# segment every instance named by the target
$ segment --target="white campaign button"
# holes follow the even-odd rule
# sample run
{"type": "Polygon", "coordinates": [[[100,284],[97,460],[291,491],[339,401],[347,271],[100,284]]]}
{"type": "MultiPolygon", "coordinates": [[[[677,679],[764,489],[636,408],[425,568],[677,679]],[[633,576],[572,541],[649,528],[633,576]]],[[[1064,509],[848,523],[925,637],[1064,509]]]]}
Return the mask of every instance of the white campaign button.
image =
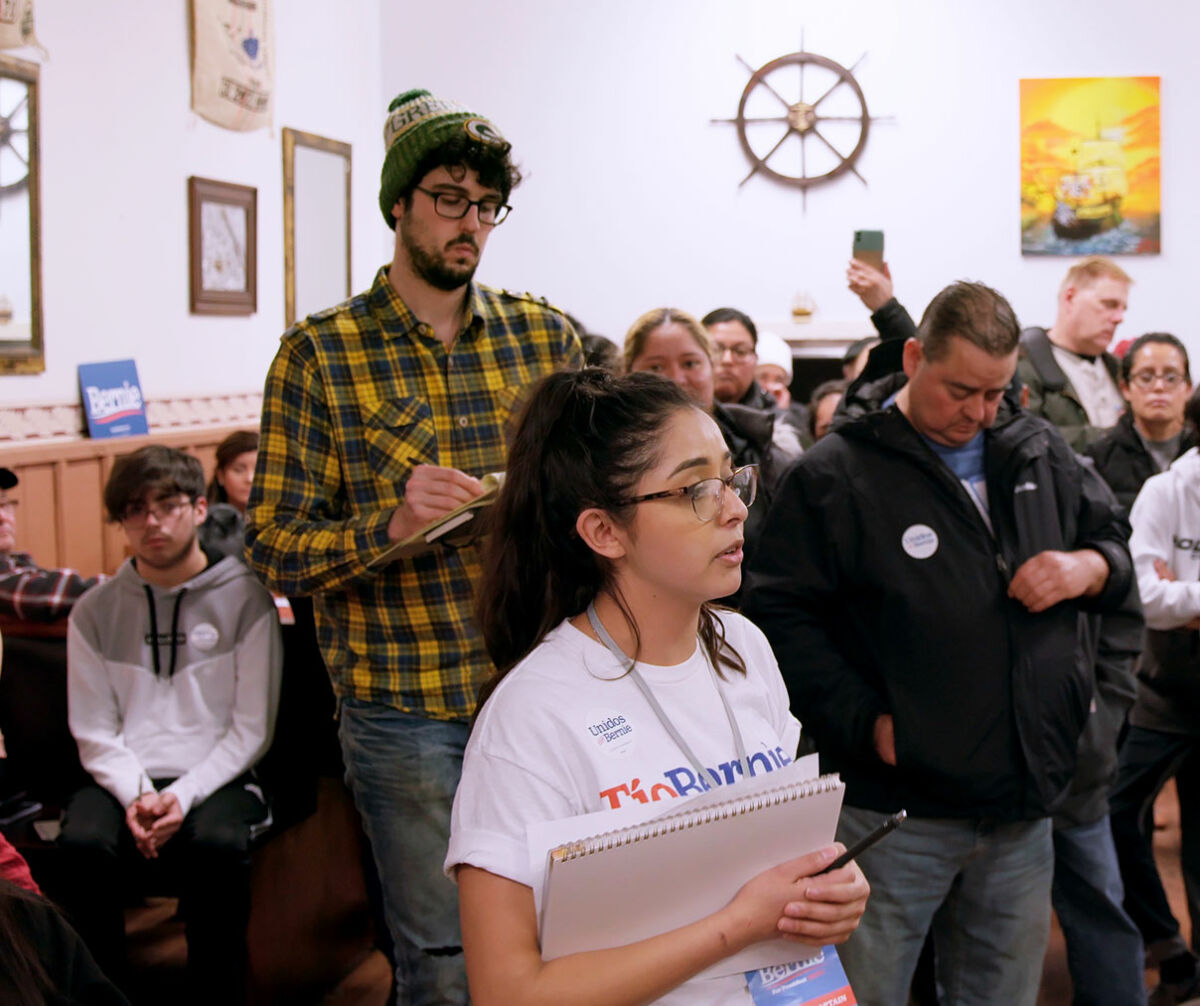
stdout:
{"type": "Polygon", "coordinates": [[[903,533],[901,541],[904,551],[911,557],[915,559],[926,559],[935,554],[939,545],[939,539],[935,530],[924,524],[914,524],[907,528],[903,533]]]}
{"type": "Polygon", "coordinates": [[[198,649],[206,651],[212,649],[219,640],[219,632],[212,624],[205,622],[193,627],[189,635],[189,642],[198,649]]]}

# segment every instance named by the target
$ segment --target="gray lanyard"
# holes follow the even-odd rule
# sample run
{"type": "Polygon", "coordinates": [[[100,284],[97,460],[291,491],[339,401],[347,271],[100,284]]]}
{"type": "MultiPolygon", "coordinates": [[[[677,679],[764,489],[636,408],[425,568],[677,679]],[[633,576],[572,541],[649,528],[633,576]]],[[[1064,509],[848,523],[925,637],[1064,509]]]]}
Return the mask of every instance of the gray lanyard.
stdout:
{"type": "MultiPolygon", "coordinates": [[[[620,665],[624,667],[645,698],[668,734],[691,764],[699,780],[707,787],[710,783],[709,774],[670,720],[638,670],[634,661],[624,653],[602,624],[594,608],[594,603],[589,603],[586,613],[590,624],[598,637],[612,653],[620,665]]],[[[732,731],[738,760],[744,771],[753,777],[754,771],[747,757],[743,739],[730,705],[725,695],[711,660],[705,659],[714,686],[721,701],[732,731]]]]}

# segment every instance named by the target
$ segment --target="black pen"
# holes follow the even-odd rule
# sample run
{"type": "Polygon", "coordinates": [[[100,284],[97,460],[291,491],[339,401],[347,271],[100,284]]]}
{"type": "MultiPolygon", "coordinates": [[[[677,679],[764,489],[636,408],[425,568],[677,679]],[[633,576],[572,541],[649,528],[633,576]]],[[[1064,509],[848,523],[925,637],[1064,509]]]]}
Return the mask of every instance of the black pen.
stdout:
{"type": "Polygon", "coordinates": [[[860,840],[815,875],[827,873],[845,866],[865,850],[877,842],[899,826],[908,817],[904,809],[888,817],[880,826],[860,840]]]}

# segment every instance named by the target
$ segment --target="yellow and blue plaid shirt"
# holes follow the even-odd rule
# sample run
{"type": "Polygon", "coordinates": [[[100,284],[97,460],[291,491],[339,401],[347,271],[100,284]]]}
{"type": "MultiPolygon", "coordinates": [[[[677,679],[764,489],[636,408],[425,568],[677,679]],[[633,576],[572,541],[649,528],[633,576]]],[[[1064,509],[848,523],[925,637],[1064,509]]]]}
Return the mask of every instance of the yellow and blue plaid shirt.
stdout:
{"type": "Polygon", "coordinates": [[[446,548],[372,570],[369,565],[388,548],[387,525],[415,463],[455,467],[477,477],[505,468],[507,433],[525,392],[533,382],[554,371],[579,367],[583,361],[578,338],[564,314],[533,298],[471,284],[467,296],[466,324],[448,350],[414,315],[389,284],[385,266],[369,291],[304,320],[285,333],[266,380],[257,468],[247,514],[247,554],[251,565],[273,591],[290,595],[314,594],[320,648],[338,694],[380,703],[432,719],[461,721],[472,714],[479,685],[493,670],[473,616],[473,589],[482,571],[477,547],[446,548]]]}

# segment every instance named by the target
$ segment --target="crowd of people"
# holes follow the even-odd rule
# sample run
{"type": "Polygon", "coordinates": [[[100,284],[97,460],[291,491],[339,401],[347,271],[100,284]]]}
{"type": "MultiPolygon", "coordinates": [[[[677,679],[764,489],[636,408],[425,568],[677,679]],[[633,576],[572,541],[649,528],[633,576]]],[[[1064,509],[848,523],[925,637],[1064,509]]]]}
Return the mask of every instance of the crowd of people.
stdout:
{"type": "MultiPolygon", "coordinates": [[[[1143,967],[1157,967],[1156,1006],[1200,996],[1200,961],[1172,914],[1152,857],[1153,803],[1169,778],[1177,778],[1189,912],[1200,900],[1197,644],[1200,621],[1200,459],[1187,349],[1170,333],[1148,333],[1110,355],[1133,281],[1110,259],[1086,258],[1066,272],[1050,328],[1021,328],[1005,296],[981,282],[951,282],[915,321],[895,296],[891,273],[854,260],[846,273],[879,335],[848,347],[842,376],[794,402],[791,348],[733,306],[696,316],[669,306],[644,312],[616,348],[543,300],[474,282],[481,256],[521,177],[499,127],[458,104],[419,90],[401,93],[388,109],[379,201],[395,250],[368,290],[289,329],[267,374],[260,431],[227,439],[208,485],[197,460],[171,448],[147,446],[117,461],[103,503],[126,537],[130,558],[103,583],[40,567],[15,551],[13,473],[0,468],[0,601],[13,618],[69,618],[69,723],[91,782],[68,800],[59,841],[68,873],[71,973],[107,1003],[125,983],[121,890],[131,870],[174,869],[186,895],[189,968],[199,1002],[236,1002],[244,991],[250,840],[271,814],[254,767],[271,740],[282,672],[275,596],[313,596],[320,649],[336,693],[344,771],[378,870],[398,1003],[750,1003],[750,975],[709,975],[729,954],[781,934],[806,946],[836,944],[859,1003],[1035,1004],[1053,907],[1065,935],[1076,1004],[1146,1004],[1143,967]],[[527,829],[616,806],[621,791],[670,801],[681,770],[707,790],[751,771],[755,754],[772,751],[777,766],[812,750],[846,785],[836,841],[755,876],[719,911],[649,940],[542,961],[527,829]],[[507,473],[496,504],[422,551],[394,560],[392,548],[478,496],[488,473],[507,473]],[[905,826],[831,873],[831,859],[904,808],[905,826]],[[634,740],[598,746],[589,724],[619,715],[634,740]]],[[[38,901],[0,886],[0,943],[38,901]]],[[[76,978],[28,968],[0,979],[22,993],[76,978]]],[[[15,857],[15,882],[36,888],[15,857]]]]}

